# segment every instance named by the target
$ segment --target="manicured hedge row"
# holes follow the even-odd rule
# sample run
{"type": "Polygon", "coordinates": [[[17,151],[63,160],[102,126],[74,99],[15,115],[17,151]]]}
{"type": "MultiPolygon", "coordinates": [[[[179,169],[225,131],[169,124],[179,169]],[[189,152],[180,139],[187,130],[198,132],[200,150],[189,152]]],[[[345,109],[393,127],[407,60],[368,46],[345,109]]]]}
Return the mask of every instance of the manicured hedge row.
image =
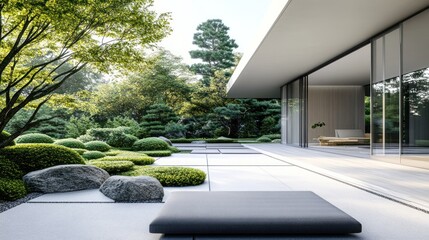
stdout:
{"type": "Polygon", "coordinates": [[[106,156],[107,155],[99,151],[87,151],[82,154],[82,157],[88,160],[97,159],[98,159],[102,158],[106,156]]]}
{"type": "Polygon", "coordinates": [[[109,156],[98,159],[100,161],[129,161],[135,164],[136,165],[149,165],[154,163],[155,161],[155,159],[151,157],[147,156],[141,156],[137,155],[133,156],[134,155],[130,155],[128,156],[109,156]]]}
{"type": "Polygon", "coordinates": [[[171,139],[169,140],[173,143],[190,143],[194,141],[205,141],[208,143],[233,143],[234,141],[234,139],[223,138],[219,139],[213,139],[195,138],[180,138],[178,139],[171,139]]]}
{"type": "Polygon", "coordinates": [[[86,148],[83,142],[79,140],[71,138],[66,138],[68,139],[63,139],[57,140],[54,142],[57,146],[58,145],[64,146],[70,148],[79,148],[84,149],[86,148]]]}
{"type": "Polygon", "coordinates": [[[63,146],[51,144],[45,144],[20,144],[13,146],[0,149],[0,155],[2,155],[9,160],[17,164],[24,173],[63,164],[84,164],[83,158],[75,151],[69,148],[63,146]]]}
{"type": "Polygon", "coordinates": [[[141,153],[145,154],[152,157],[164,157],[171,156],[172,152],[169,150],[164,150],[162,151],[142,151],[141,153]]]}
{"type": "Polygon", "coordinates": [[[91,160],[87,162],[87,164],[92,165],[105,170],[106,171],[111,174],[113,174],[121,172],[128,171],[133,169],[134,165],[132,162],[128,161],[105,161],[95,160],[91,160]]]}
{"type": "Polygon", "coordinates": [[[186,186],[190,186],[199,185],[204,183],[206,176],[205,172],[201,170],[192,168],[182,167],[158,167],[147,166],[143,167],[136,167],[131,171],[121,173],[121,175],[130,176],[139,176],[144,175],[153,177],[159,180],[161,184],[165,187],[186,186]]]}

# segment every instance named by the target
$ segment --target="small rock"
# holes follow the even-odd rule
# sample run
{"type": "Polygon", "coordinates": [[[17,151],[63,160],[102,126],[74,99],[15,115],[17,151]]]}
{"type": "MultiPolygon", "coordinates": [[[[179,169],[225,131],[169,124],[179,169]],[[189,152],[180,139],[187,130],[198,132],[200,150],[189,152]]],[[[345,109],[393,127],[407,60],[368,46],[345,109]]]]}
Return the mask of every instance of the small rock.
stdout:
{"type": "Polygon", "coordinates": [[[167,138],[162,136],[159,136],[158,138],[164,141],[168,144],[170,145],[168,146],[173,146],[172,142],[167,138]]]}
{"type": "Polygon", "coordinates": [[[100,189],[101,192],[108,197],[118,202],[161,202],[164,195],[163,187],[158,180],[152,177],[146,176],[131,177],[123,176],[112,176],[104,182],[100,189]]]}
{"type": "Polygon", "coordinates": [[[74,165],[60,165],[28,173],[23,178],[24,181],[29,190],[33,192],[51,193],[58,192],[64,192],[81,190],[99,188],[105,180],[109,178],[109,174],[104,170],[93,166],[76,164],[74,165]]]}

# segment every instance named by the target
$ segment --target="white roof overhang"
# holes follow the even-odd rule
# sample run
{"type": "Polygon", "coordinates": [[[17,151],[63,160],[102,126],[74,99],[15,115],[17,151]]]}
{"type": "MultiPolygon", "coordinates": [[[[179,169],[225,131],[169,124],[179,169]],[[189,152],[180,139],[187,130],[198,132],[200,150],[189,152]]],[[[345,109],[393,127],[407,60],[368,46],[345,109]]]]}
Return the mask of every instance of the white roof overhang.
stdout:
{"type": "MultiPolygon", "coordinates": [[[[227,96],[231,98],[280,98],[280,87],[289,82],[340,56],[351,49],[365,42],[377,34],[429,6],[429,0],[295,0],[276,0],[268,14],[259,36],[255,36],[255,44],[244,55],[228,83],[227,96]]],[[[333,75],[336,71],[331,71],[333,75]]]]}

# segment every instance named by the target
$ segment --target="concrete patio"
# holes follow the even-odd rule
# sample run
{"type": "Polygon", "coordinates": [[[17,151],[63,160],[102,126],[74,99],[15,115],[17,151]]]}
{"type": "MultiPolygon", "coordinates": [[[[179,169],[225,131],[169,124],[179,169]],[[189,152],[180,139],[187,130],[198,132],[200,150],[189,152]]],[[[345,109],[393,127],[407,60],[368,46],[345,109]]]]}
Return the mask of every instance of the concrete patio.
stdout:
{"type": "MultiPolygon", "coordinates": [[[[233,236],[221,239],[385,239],[429,239],[429,215],[425,212],[385,198],[361,189],[363,185],[355,187],[349,182],[343,183],[348,180],[381,190],[385,190],[390,194],[409,194],[425,206],[427,202],[424,195],[413,194],[426,191],[429,171],[376,162],[368,160],[368,164],[352,162],[357,159],[345,159],[353,165],[345,164],[342,168],[337,162],[344,160],[344,155],[336,158],[331,154],[321,153],[273,144],[255,144],[248,147],[266,154],[178,154],[157,160],[155,165],[193,167],[204,170],[207,174],[206,182],[200,186],[177,188],[165,188],[165,201],[172,191],[312,191],[363,223],[363,233],[344,236],[281,236],[261,237],[251,236],[241,237],[233,236]],[[396,174],[395,169],[404,171],[411,175],[419,173],[402,184],[404,189],[417,189],[398,192],[400,179],[388,174],[396,174]],[[365,174],[358,174],[359,170],[353,170],[354,163],[360,170],[366,169],[368,176],[389,167],[384,175],[378,175],[366,180],[365,174]],[[317,162],[329,162],[324,167],[317,162]],[[340,177],[339,181],[333,178],[340,177]],[[320,174],[315,171],[320,169],[320,174]]],[[[11,240],[38,239],[44,240],[101,239],[153,240],[160,239],[160,235],[149,233],[149,224],[162,207],[163,203],[114,203],[95,189],[76,192],[47,194],[11,209],[0,214],[0,240],[11,240]]],[[[206,236],[200,239],[220,239],[206,236]]]]}

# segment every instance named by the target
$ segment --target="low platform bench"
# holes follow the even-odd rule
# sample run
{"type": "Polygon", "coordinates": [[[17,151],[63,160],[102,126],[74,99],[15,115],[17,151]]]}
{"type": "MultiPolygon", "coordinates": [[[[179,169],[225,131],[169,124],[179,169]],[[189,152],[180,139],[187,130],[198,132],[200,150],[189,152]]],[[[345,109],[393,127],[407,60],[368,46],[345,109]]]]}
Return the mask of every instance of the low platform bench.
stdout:
{"type": "Polygon", "coordinates": [[[360,223],[355,219],[312,192],[306,191],[256,191],[252,192],[173,192],[167,200],[160,213],[150,224],[150,232],[166,234],[172,240],[177,234],[177,239],[185,239],[185,234],[194,237],[201,235],[263,235],[284,234],[289,235],[304,234],[313,235],[317,234],[328,235],[359,233],[362,228],[360,223]]]}

